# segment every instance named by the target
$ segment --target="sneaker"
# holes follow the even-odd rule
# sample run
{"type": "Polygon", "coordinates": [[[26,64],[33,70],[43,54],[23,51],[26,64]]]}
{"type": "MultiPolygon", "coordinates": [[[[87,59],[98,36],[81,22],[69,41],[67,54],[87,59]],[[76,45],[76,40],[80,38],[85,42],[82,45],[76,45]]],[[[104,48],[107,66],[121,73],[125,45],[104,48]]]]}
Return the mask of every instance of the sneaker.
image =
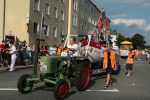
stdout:
{"type": "Polygon", "coordinates": [[[111,83],[110,81],[109,86],[112,86],[112,82],[111,83]]]}
{"type": "Polygon", "coordinates": [[[106,89],[110,86],[105,84],[104,87],[104,89],[106,89]]]}
{"type": "Polygon", "coordinates": [[[125,75],[128,77],[130,77],[130,74],[125,75]]]}
{"type": "Polygon", "coordinates": [[[9,70],[9,72],[12,72],[16,70],[14,68],[13,70],[9,70]]]}
{"type": "Polygon", "coordinates": [[[9,72],[12,72],[14,70],[9,70],[9,72]]]}

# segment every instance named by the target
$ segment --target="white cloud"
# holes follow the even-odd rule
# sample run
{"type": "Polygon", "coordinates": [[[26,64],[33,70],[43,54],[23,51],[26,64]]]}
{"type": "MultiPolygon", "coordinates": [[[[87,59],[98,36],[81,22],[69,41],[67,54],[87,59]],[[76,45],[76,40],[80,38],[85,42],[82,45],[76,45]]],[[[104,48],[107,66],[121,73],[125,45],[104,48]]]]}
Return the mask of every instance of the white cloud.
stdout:
{"type": "Polygon", "coordinates": [[[148,25],[146,24],[146,20],[144,19],[125,19],[117,18],[119,19],[110,20],[113,22],[111,23],[115,25],[120,24],[125,24],[126,27],[128,27],[132,25],[135,25],[139,28],[145,31],[146,32],[150,32],[150,25],[148,25]]]}

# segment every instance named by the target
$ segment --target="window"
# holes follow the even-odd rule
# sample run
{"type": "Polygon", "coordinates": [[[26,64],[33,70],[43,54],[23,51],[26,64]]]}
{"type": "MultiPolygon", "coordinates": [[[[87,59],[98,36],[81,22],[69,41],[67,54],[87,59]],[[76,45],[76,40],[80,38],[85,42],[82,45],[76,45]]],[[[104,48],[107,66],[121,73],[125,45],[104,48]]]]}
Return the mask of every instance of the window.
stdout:
{"type": "Polygon", "coordinates": [[[39,6],[40,2],[39,0],[34,0],[34,8],[35,10],[39,10],[39,6]]]}
{"type": "Polygon", "coordinates": [[[65,28],[61,27],[60,32],[61,35],[65,34],[64,33],[64,29],[65,28]]]}
{"type": "Polygon", "coordinates": [[[34,30],[33,28],[34,34],[38,34],[39,32],[39,24],[36,22],[34,22],[34,30]]]}
{"type": "Polygon", "coordinates": [[[94,14],[96,15],[96,10],[94,10],[94,14]]]}
{"type": "Polygon", "coordinates": [[[50,5],[47,3],[45,3],[45,14],[46,14],[50,15],[49,14],[50,5]]]}
{"type": "Polygon", "coordinates": [[[91,7],[91,12],[93,12],[93,7],[91,7]]]}
{"type": "Polygon", "coordinates": [[[49,26],[47,24],[46,27],[44,30],[44,36],[49,36],[49,26]]]}
{"type": "Polygon", "coordinates": [[[89,17],[88,20],[89,23],[91,23],[91,17],[89,17]]]}
{"type": "Polygon", "coordinates": [[[57,17],[57,9],[58,8],[54,7],[53,15],[56,19],[57,17]]]}
{"type": "Polygon", "coordinates": [[[62,0],[62,2],[65,2],[65,0],[62,0]]]}
{"type": "Polygon", "coordinates": [[[83,25],[80,24],[80,32],[83,32],[83,25]]]}
{"type": "Polygon", "coordinates": [[[64,11],[61,11],[61,20],[64,20],[64,11]]]}
{"type": "Polygon", "coordinates": [[[85,20],[85,28],[87,26],[87,22],[85,20]]]}
{"type": "Polygon", "coordinates": [[[82,5],[84,5],[84,0],[80,0],[82,5]]]}
{"type": "Polygon", "coordinates": [[[72,24],[73,26],[77,26],[77,18],[74,14],[72,17],[72,24]]]}
{"type": "Polygon", "coordinates": [[[88,34],[91,34],[91,31],[88,27],[88,34]]]}
{"type": "Polygon", "coordinates": [[[84,12],[82,11],[80,11],[80,18],[84,19],[84,12]]]}
{"type": "Polygon", "coordinates": [[[53,27],[53,37],[57,37],[57,28],[55,27],[53,27]]]}
{"type": "Polygon", "coordinates": [[[73,9],[76,10],[77,10],[77,0],[73,0],[73,9]]]}
{"type": "Polygon", "coordinates": [[[91,7],[89,3],[88,5],[88,9],[91,10],[91,7]]]}

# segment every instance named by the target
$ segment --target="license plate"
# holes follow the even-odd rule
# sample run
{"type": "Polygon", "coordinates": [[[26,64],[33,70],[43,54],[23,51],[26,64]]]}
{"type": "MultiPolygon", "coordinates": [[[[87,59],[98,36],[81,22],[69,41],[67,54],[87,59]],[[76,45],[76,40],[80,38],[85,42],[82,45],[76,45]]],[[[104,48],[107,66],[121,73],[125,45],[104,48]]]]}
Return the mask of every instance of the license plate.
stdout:
{"type": "Polygon", "coordinates": [[[47,63],[45,62],[41,62],[40,69],[42,71],[46,71],[47,69],[47,63]]]}

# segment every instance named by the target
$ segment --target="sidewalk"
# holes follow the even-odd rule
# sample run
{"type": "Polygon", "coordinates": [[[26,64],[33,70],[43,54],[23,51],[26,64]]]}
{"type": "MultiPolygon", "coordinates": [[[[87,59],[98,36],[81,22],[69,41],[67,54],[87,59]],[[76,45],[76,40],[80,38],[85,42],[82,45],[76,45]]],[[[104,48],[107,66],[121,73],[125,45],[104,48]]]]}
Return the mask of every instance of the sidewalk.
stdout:
{"type": "MultiPolygon", "coordinates": [[[[34,65],[29,65],[27,66],[15,66],[16,70],[25,69],[34,67],[32,66],[34,65]]],[[[3,67],[5,68],[0,68],[0,72],[4,72],[9,70],[11,68],[7,67],[3,67]]]]}

